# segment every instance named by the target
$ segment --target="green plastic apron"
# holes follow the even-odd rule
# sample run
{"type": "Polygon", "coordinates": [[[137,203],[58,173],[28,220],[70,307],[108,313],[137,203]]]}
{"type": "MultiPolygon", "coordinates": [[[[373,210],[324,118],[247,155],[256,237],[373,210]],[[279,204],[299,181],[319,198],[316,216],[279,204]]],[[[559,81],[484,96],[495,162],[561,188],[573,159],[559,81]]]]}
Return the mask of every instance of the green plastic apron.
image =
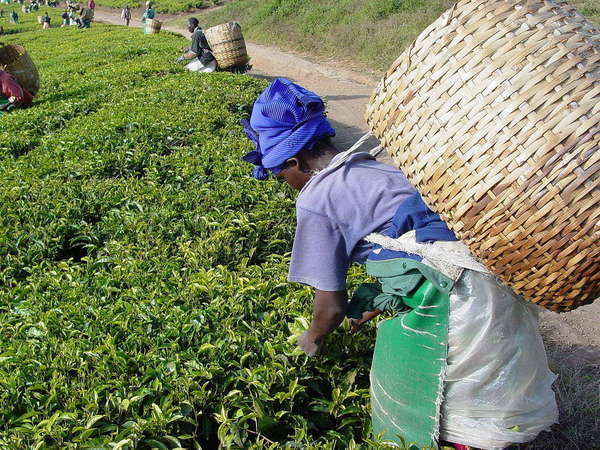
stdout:
{"type": "Polygon", "coordinates": [[[349,317],[359,318],[363,311],[377,309],[396,312],[396,316],[379,324],[371,371],[371,403],[373,432],[388,442],[400,445],[414,445],[418,448],[436,446],[439,435],[440,408],[443,396],[443,383],[447,357],[449,310],[449,293],[453,286],[453,281],[426,265],[411,259],[398,258],[380,261],[367,260],[367,274],[377,277],[379,284],[372,283],[363,285],[355,292],[350,306],[349,317]]]}

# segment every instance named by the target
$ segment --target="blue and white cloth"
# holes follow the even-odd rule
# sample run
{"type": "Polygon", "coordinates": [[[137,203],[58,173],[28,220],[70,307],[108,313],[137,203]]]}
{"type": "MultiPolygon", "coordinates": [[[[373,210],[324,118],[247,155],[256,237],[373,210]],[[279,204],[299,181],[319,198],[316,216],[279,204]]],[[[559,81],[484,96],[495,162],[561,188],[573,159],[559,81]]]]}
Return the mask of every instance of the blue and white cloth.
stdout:
{"type": "MultiPolygon", "coordinates": [[[[421,257],[411,254],[384,249],[362,239],[371,233],[379,233],[392,237],[397,237],[411,230],[416,230],[417,242],[452,241],[457,239],[439,216],[428,208],[418,193],[399,169],[376,161],[367,153],[358,153],[353,155],[343,164],[332,169],[327,168],[311,178],[301,191],[296,202],[297,225],[288,277],[288,281],[306,284],[325,291],[345,290],[347,270],[352,263],[364,264],[367,259],[411,258],[420,261],[421,257]],[[380,249],[377,253],[371,250],[380,249]]],[[[334,167],[338,156],[331,161],[330,167],[334,167]]]]}
{"type": "Polygon", "coordinates": [[[249,139],[255,144],[256,149],[243,157],[244,161],[254,164],[253,176],[261,181],[268,177],[269,171],[276,175],[280,172],[285,161],[295,156],[303,149],[311,149],[317,141],[326,137],[335,136],[335,131],[330,125],[325,115],[325,110],[323,102],[320,97],[285,78],[277,78],[263,91],[254,104],[250,120],[242,120],[241,122],[249,139]]]}

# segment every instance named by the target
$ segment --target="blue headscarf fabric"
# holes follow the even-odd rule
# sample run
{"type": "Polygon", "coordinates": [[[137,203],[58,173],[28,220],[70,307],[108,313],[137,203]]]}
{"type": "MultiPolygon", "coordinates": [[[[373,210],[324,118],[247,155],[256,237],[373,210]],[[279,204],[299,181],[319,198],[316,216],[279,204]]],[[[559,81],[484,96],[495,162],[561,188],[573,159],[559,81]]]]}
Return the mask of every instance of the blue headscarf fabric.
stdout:
{"type": "Polygon", "coordinates": [[[242,157],[244,161],[254,164],[253,176],[257,179],[262,180],[267,179],[269,170],[276,175],[280,172],[285,161],[295,156],[304,148],[311,149],[315,142],[322,138],[335,136],[335,131],[330,125],[325,115],[323,102],[320,97],[285,78],[277,78],[263,91],[254,104],[250,121],[242,120],[241,122],[249,139],[255,144],[256,149],[242,157]]]}

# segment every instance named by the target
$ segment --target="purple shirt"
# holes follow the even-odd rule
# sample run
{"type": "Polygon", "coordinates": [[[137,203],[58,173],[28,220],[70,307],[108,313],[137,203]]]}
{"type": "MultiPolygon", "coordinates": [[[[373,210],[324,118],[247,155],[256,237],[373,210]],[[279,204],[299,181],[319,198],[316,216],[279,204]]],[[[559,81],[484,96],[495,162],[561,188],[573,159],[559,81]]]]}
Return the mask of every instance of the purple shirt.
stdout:
{"type": "Polygon", "coordinates": [[[288,277],[288,281],[303,283],[325,291],[338,291],[346,289],[346,272],[352,262],[364,263],[373,245],[361,239],[373,232],[385,232],[391,225],[391,221],[400,204],[416,192],[402,172],[395,168],[376,161],[367,153],[358,153],[353,155],[343,164],[335,168],[325,169],[309,181],[301,191],[296,201],[297,225],[288,277]]]}

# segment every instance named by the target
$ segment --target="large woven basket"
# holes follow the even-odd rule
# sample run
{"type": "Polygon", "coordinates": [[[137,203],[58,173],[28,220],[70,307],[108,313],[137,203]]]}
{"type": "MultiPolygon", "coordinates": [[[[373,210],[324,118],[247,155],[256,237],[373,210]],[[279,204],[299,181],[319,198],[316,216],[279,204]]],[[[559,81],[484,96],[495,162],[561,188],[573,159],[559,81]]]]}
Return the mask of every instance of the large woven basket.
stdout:
{"type": "Polygon", "coordinates": [[[246,65],[249,61],[245,41],[242,34],[241,27],[238,22],[230,22],[212,27],[206,30],[205,35],[219,67],[225,69],[242,66],[246,65]]]}
{"type": "Polygon", "coordinates": [[[43,16],[37,16],[37,20],[38,24],[42,24],[43,22],[43,16]]]}
{"type": "Polygon", "coordinates": [[[367,108],[367,121],[372,131],[380,140],[432,209],[440,213],[449,226],[479,259],[518,294],[551,310],[568,311],[600,297],[600,32],[580,14],[561,0],[461,0],[425,30],[394,63],[378,86],[367,108]]]}
{"type": "Polygon", "coordinates": [[[12,74],[21,86],[33,95],[37,95],[40,85],[39,75],[36,67],[25,48],[19,45],[5,45],[0,48],[0,69],[12,74]]]}
{"type": "Polygon", "coordinates": [[[162,24],[159,20],[153,19],[147,19],[147,24],[146,22],[147,30],[148,34],[157,34],[161,31],[162,24]]]}

